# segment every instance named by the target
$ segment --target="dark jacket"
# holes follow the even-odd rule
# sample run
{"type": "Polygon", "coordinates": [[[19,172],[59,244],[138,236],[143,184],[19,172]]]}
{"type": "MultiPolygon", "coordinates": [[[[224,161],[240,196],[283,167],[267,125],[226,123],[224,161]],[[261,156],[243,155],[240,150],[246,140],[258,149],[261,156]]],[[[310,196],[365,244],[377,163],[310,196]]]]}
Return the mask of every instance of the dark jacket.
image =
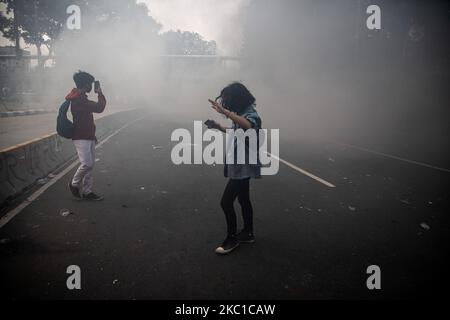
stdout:
{"type": "Polygon", "coordinates": [[[78,89],[75,88],[66,96],[66,100],[71,101],[71,111],[73,119],[74,127],[72,140],[96,140],[95,134],[96,128],[94,122],[93,113],[101,113],[104,111],[106,104],[106,99],[102,93],[98,93],[98,102],[88,100],[87,95],[78,89]]]}

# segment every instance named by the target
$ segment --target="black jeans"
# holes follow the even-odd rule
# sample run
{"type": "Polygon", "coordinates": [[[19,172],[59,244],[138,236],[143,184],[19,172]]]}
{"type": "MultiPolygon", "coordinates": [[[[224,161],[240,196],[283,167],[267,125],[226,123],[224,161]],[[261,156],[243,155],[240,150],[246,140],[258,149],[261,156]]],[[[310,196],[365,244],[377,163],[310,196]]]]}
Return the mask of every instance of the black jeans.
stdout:
{"type": "Polygon", "coordinates": [[[227,225],[227,231],[229,236],[236,234],[237,230],[236,214],[234,208],[234,202],[237,197],[239,202],[242,209],[242,213],[244,224],[244,230],[248,232],[253,232],[253,210],[250,199],[250,193],[249,186],[250,178],[247,179],[240,180],[236,179],[229,179],[223,194],[221,201],[221,206],[225,214],[227,225]]]}

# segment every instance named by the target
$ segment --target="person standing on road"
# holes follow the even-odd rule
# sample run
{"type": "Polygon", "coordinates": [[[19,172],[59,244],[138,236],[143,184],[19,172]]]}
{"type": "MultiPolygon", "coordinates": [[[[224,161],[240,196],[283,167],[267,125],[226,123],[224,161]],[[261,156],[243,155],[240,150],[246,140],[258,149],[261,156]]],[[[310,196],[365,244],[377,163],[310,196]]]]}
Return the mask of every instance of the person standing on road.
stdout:
{"type": "MultiPolygon", "coordinates": [[[[219,254],[226,254],[232,251],[242,243],[253,243],[255,239],[253,231],[253,209],[250,198],[250,178],[261,178],[261,165],[258,159],[257,164],[251,164],[249,160],[249,146],[245,143],[245,164],[237,164],[237,160],[230,163],[225,158],[224,176],[229,179],[223,194],[221,201],[221,206],[225,214],[227,226],[227,236],[223,243],[214,251],[219,254]],[[236,214],[234,208],[234,202],[237,198],[241,207],[244,225],[242,231],[237,234],[237,229],[236,214]]],[[[250,129],[256,130],[256,136],[261,128],[261,120],[255,109],[255,98],[243,84],[236,82],[228,86],[222,90],[220,96],[214,100],[209,100],[213,109],[219,113],[224,115],[232,121],[232,130],[241,129],[245,131],[250,129]]],[[[207,127],[226,132],[227,128],[210,119],[207,127]]],[[[237,152],[237,139],[235,136],[230,147],[234,149],[235,159],[237,152]]]]}
{"type": "Polygon", "coordinates": [[[92,191],[93,185],[93,169],[95,162],[95,145],[97,141],[95,134],[96,129],[94,121],[93,113],[102,113],[105,109],[106,101],[99,84],[92,75],[86,72],[80,71],[72,76],[76,86],[65,98],[71,102],[71,111],[74,125],[72,138],[77,152],[80,163],[81,163],[72,179],[69,183],[69,188],[73,196],[78,199],[97,201],[103,200],[103,197],[96,194],[92,191]],[[87,93],[91,92],[95,80],[95,92],[98,96],[98,102],[88,100],[87,93]]]}

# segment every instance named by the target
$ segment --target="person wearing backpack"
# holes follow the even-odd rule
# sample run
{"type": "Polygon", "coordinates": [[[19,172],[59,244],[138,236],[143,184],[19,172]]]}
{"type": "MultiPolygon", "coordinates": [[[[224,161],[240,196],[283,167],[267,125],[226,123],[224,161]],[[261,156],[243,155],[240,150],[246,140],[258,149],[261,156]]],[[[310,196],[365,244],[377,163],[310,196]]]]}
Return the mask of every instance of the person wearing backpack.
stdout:
{"type": "Polygon", "coordinates": [[[93,169],[95,161],[95,145],[97,141],[95,134],[96,130],[93,113],[102,113],[105,109],[106,101],[98,82],[96,82],[95,91],[98,96],[98,102],[88,100],[87,93],[92,92],[92,85],[95,79],[90,73],[79,71],[72,76],[76,86],[66,97],[66,101],[70,101],[73,120],[72,138],[80,161],[80,165],[69,184],[69,188],[73,196],[78,199],[94,201],[100,201],[104,198],[98,195],[93,192],[93,169]]]}

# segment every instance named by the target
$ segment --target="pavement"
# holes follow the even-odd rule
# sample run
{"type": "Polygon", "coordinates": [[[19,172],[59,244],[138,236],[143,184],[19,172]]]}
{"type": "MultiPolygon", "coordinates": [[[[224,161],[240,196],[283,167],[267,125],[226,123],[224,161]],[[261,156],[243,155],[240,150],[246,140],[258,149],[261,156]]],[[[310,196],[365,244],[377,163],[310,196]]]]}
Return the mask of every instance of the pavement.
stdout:
{"type": "MultiPolygon", "coordinates": [[[[24,143],[35,138],[50,134],[56,132],[56,122],[57,112],[51,113],[41,113],[43,114],[36,113],[26,114],[16,117],[0,117],[0,150],[24,143]]],[[[119,108],[107,108],[105,112],[101,114],[94,114],[94,118],[97,119],[127,109],[119,108]]],[[[69,111],[68,115],[69,120],[71,116],[69,111]]]]}
{"type": "Polygon", "coordinates": [[[169,138],[173,130],[181,127],[192,129],[194,123],[189,120],[178,121],[160,116],[149,115],[125,128],[98,148],[95,172],[95,190],[106,197],[103,202],[91,203],[74,200],[66,188],[74,169],[57,181],[0,230],[0,292],[8,299],[338,299],[356,299],[411,298],[436,296],[448,286],[449,221],[448,212],[450,205],[450,173],[331,142],[280,136],[280,158],[333,184],[336,188],[330,188],[282,163],[279,174],[251,182],[251,195],[254,206],[256,244],[242,245],[228,256],[217,256],[213,251],[225,237],[225,221],[219,205],[220,198],[226,183],[221,166],[195,165],[174,165],[169,157],[174,144],[169,138]],[[68,290],[66,268],[75,264],[81,268],[81,290],[68,290]],[[377,264],[381,270],[381,290],[367,290],[367,267],[377,264]],[[73,213],[64,217],[59,212],[66,208],[73,213]]]}

